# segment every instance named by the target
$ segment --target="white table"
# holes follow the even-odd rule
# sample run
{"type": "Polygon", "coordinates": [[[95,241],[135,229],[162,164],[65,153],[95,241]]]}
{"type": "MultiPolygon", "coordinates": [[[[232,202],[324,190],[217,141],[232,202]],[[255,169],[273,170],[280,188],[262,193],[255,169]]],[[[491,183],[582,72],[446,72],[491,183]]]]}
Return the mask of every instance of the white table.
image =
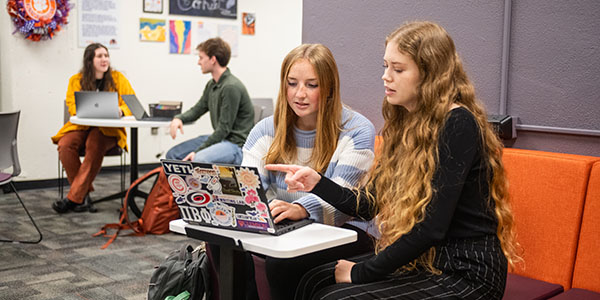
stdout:
{"type": "Polygon", "coordinates": [[[182,219],[170,221],[170,231],[182,234],[186,234],[185,227],[191,227],[209,233],[227,237],[232,239],[237,247],[241,247],[243,250],[278,258],[290,258],[334,247],[353,242],[357,240],[357,235],[355,231],[350,230],[343,228],[330,226],[318,223],[313,223],[279,236],[270,235],[245,232],[187,224],[182,219]]]}
{"type": "Polygon", "coordinates": [[[240,252],[247,251],[278,258],[290,258],[354,242],[358,239],[356,232],[351,230],[317,223],[313,223],[279,236],[245,232],[187,224],[182,219],[170,221],[170,231],[187,235],[186,228],[194,228],[207,234],[207,241],[212,242],[211,237],[218,243],[228,239],[229,246],[221,243],[220,252],[219,289],[221,299],[237,299],[244,296],[245,291],[243,287],[245,273],[234,265],[234,262],[243,263],[244,259],[239,258],[240,252]]]}
{"type": "MultiPolygon", "coordinates": [[[[138,121],[132,116],[126,116],[119,119],[106,119],[84,118],[79,118],[76,116],[70,116],[70,122],[74,124],[81,125],[101,127],[126,127],[130,128],[130,157],[130,183],[133,183],[138,177],[138,136],[137,127],[166,127],[170,125],[170,121],[138,121]]],[[[101,199],[93,202],[99,202],[107,200],[121,198],[125,195],[126,191],[121,192],[101,199]]],[[[148,195],[140,195],[143,197],[148,195]]]]}
{"type": "Polygon", "coordinates": [[[170,121],[140,121],[136,120],[134,116],[125,116],[118,119],[107,119],[85,118],[80,118],[76,116],[70,116],[70,122],[74,124],[91,126],[104,127],[129,127],[133,128],[142,127],[165,127],[170,125],[170,121]]]}

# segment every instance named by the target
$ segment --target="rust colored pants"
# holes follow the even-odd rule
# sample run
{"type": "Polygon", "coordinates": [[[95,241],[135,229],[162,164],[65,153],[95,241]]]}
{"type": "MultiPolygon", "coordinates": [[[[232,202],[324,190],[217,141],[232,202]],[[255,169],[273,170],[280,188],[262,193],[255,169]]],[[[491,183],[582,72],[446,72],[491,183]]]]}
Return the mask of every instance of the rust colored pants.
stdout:
{"type": "Polygon", "coordinates": [[[87,130],[80,130],[68,132],[59,140],[58,145],[59,158],[67,174],[67,178],[71,186],[67,198],[73,202],[78,203],[83,203],[84,198],[89,192],[93,191],[92,183],[99,171],[105,154],[108,150],[116,146],[117,141],[115,137],[104,136],[97,127],[91,127],[87,130]],[[85,155],[82,163],[79,156],[79,149],[85,144],[85,155]]]}

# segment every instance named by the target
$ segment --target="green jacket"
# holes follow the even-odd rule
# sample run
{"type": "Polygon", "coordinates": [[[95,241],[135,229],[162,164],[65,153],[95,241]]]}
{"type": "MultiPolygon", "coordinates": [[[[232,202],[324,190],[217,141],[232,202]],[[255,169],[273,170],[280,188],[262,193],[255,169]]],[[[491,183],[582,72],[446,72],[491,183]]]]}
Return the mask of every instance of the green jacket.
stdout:
{"type": "Polygon", "coordinates": [[[199,147],[195,152],[199,151],[214,144],[227,140],[242,147],[248,135],[254,124],[254,109],[248,93],[242,82],[230,72],[228,68],[221,76],[217,83],[213,78],[206,85],[202,97],[194,106],[184,113],[175,116],[175,118],[181,119],[184,124],[194,121],[201,117],[204,113],[209,112],[212,126],[214,131],[209,137],[204,144],[199,147]]]}

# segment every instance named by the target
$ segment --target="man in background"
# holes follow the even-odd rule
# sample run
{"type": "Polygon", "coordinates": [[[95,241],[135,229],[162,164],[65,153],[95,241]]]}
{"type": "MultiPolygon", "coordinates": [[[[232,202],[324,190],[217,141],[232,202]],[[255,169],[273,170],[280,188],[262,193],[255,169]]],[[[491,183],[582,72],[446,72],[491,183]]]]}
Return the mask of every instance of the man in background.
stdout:
{"type": "Polygon", "coordinates": [[[200,65],[203,74],[211,73],[212,78],[206,85],[200,100],[190,110],[175,116],[170,125],[170,136],[175,139],[178,128],[183,135],[183,124],[195,121],[208,111],[210,114],[211,124],[215,132],[209,135],[201,135],[172,147],[166,154],[166,159],[189,160],[198,162],[215,163],[240,164],[242,160],[242,147],[248,135],[254,124],[254,109],[246,88],[240,80],[232,74],[227,66],[231,56],[230,46],[220,38],[213,38],[200,43],[196,49],[199,53],[198,65],[200,65]]]}

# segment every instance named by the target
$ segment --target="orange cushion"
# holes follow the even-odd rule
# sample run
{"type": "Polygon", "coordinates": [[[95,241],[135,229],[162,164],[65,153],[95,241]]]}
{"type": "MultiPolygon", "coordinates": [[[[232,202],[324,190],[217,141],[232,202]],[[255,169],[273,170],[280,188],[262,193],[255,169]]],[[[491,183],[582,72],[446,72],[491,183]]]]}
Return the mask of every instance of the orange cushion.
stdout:
{"type": "Polygon", "coordinates": [[[600,159],[596,157],[507,148],[503,154],[503,160],[509,182],[509,190],[515,221],[517,233],[517,239],[523,250],[522,256],[525,262],[516,266],[513,273],[535,279],[562,285],[566,290],[570,288],[572,277],[581,219],[589,174],[593,162],[600,159]]]}
{"type": "Polygon", "coordinates": [[[600,161],[593,165],[588,186],[581,228],[573,278],[573,288],[578,288],[590,290],[600,293],[600,278],[599,274],[600,266],[600,161]]]}

